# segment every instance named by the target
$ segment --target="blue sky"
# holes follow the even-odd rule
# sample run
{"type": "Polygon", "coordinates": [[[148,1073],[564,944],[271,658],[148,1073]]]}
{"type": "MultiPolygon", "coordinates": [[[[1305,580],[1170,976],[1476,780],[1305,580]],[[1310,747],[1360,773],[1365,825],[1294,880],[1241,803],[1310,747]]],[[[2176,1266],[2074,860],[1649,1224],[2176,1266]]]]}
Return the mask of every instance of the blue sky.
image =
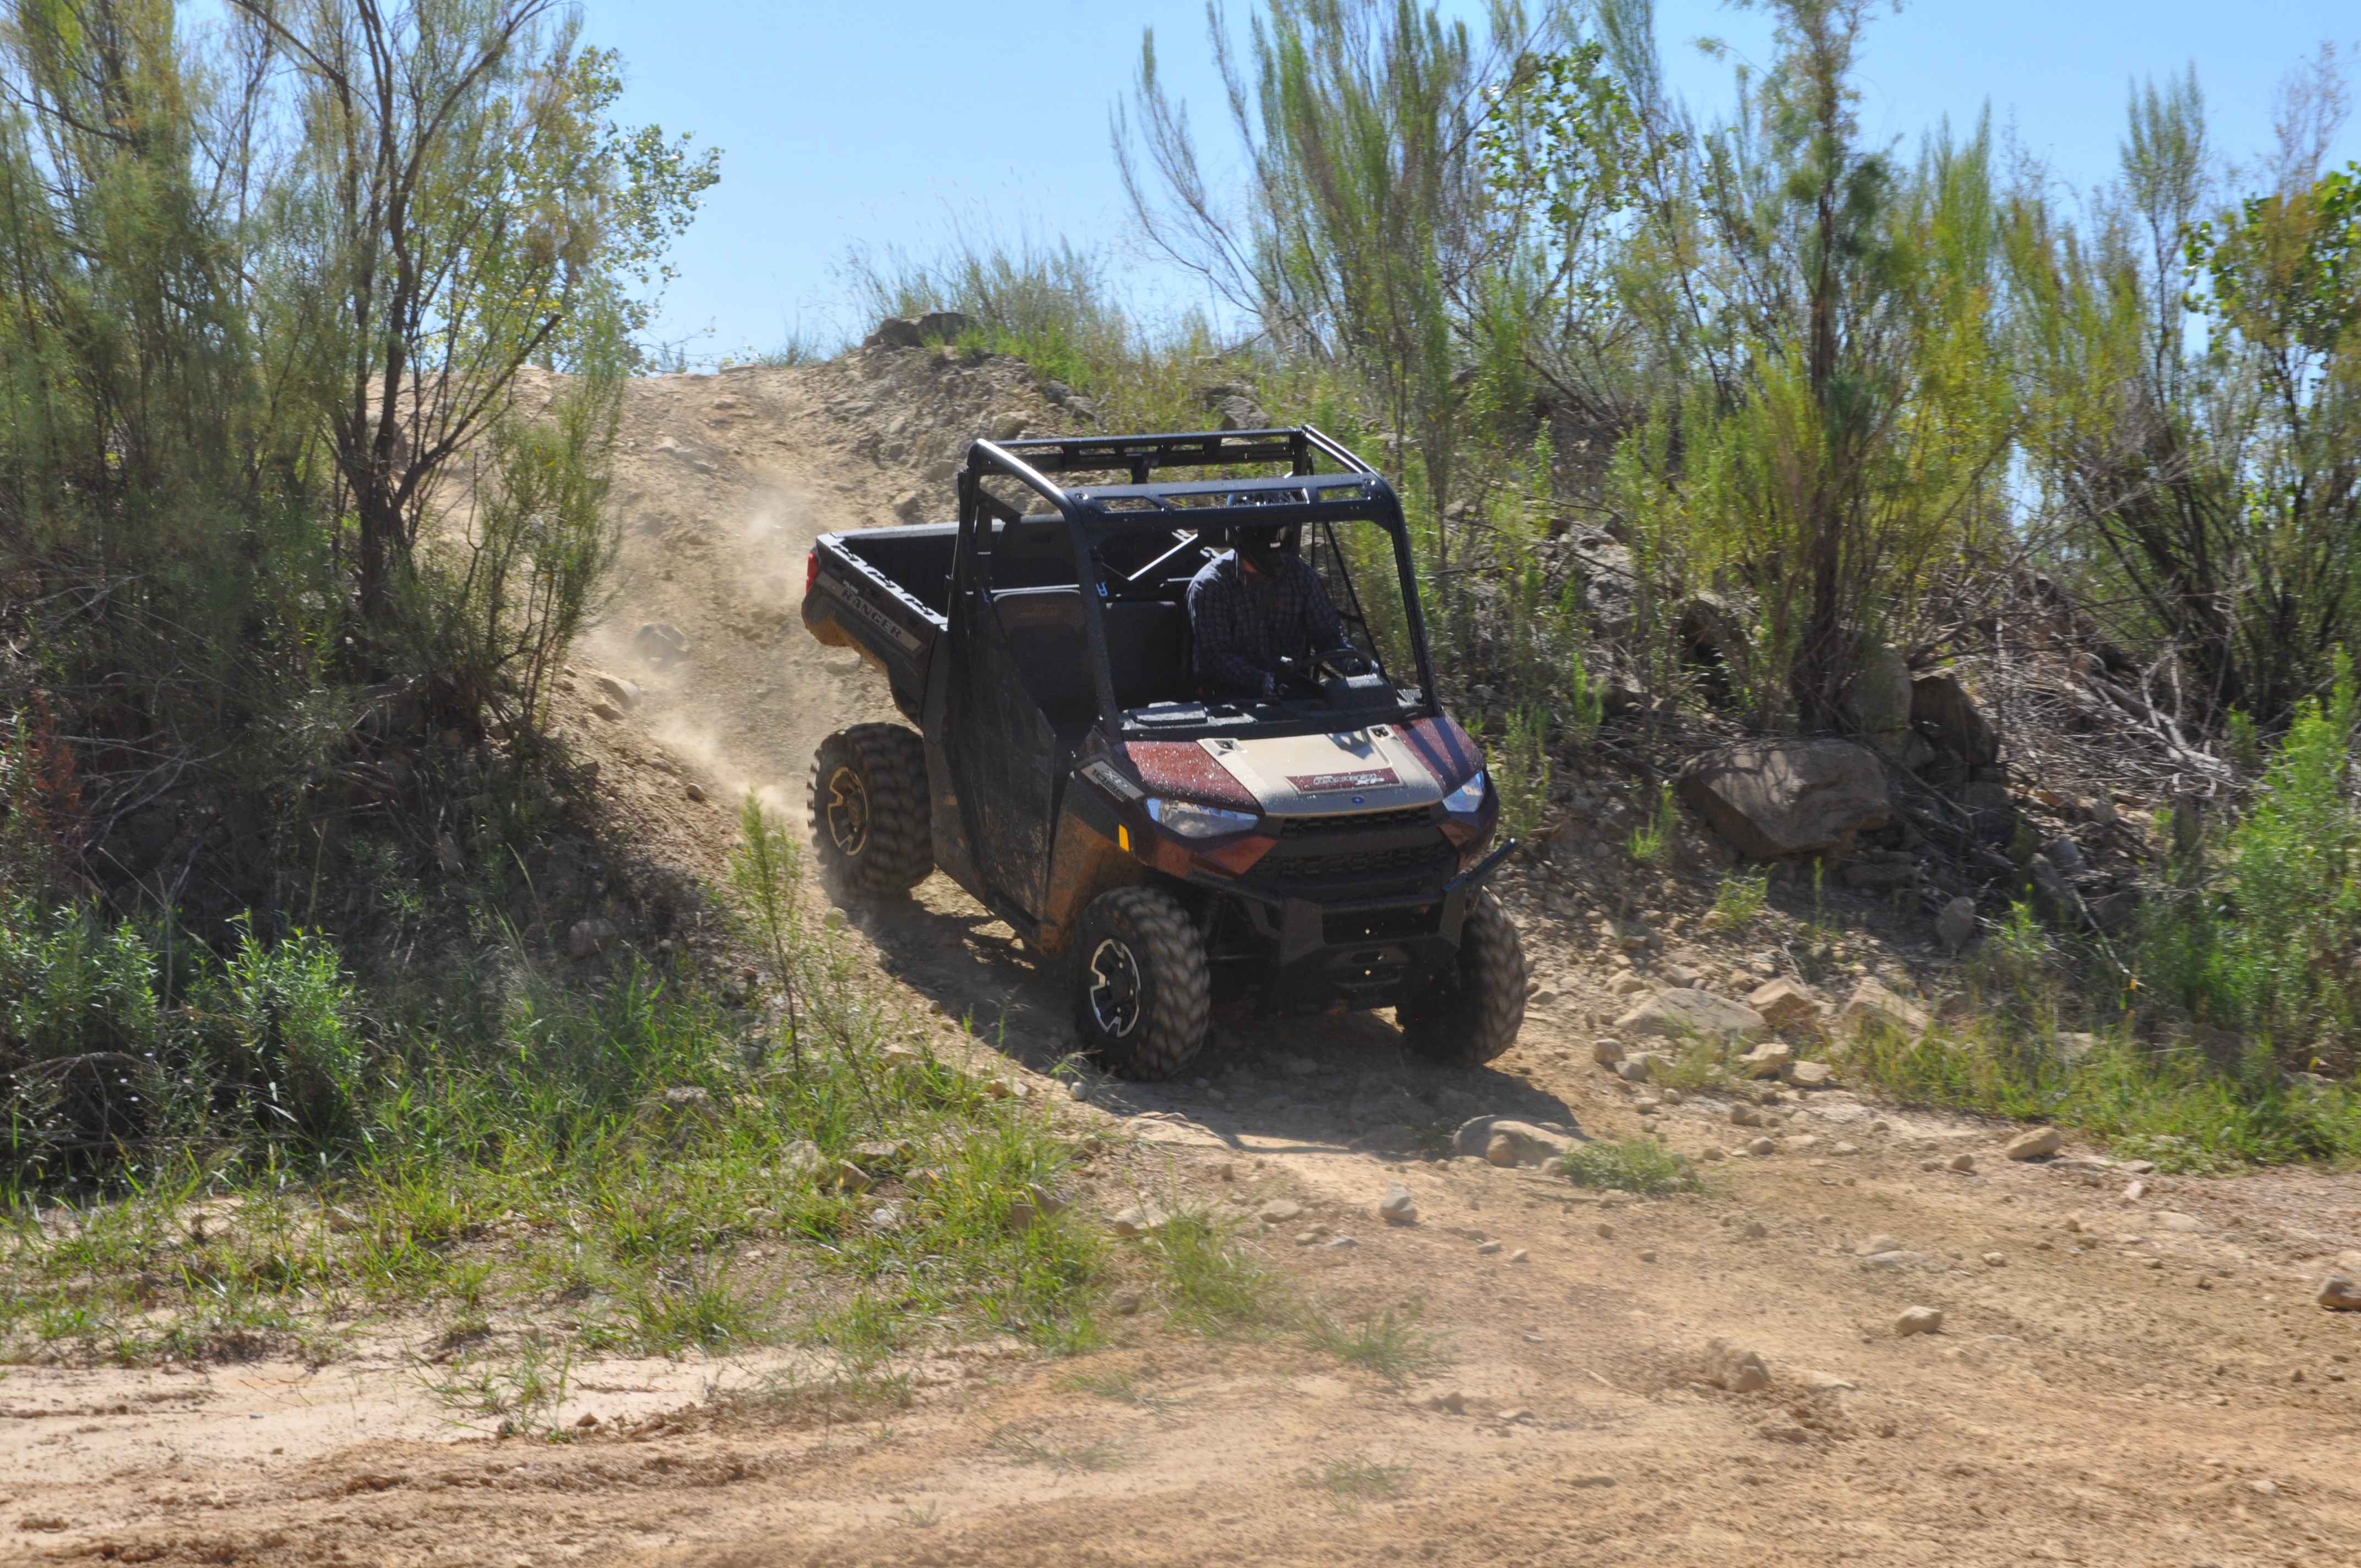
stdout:
{"type": "MultiPolygon", "coordinates": [[[[1126,244],[1126,216],[1108,144],[1108,109],[1130,87],[1143,27],[1154,27],[1167,83],[1194,105],[1202,130],[1223,129],[1201,0],[884,0],[821,5],[807,0],[584,0],[587,38],[623,51],[630,72],[624,113],[724,148],[723,180],[675,258],[682,274],[668,296],[663,331],[705,356],[774,347],[796,330],[825,340],[855,327],[840,269],[851,243],[925,248],[938,242],[954,217],[1126,244]]],[[[1861,74],[1865,125],[1878,135],[1912,138],[1944,116],[1964,126],[1989,103],[1995,122],[2070,183],[2097,183],[2113,172],[2128,81],[2197,66],[2218,147],[2247,159],[2269,146],[2274,88],[2301,57],[2331,39],[2361,58],[2361,14],[2345,0],[2284,0],[2240,5],[2186,0],[1919,0],[1873,24],[1861,74]]],[[[1770,29],[1762,15],[1700,0],[1659,0],[1658,21],[1668,76],[1693,105],[1711,111],[1730,102],[1732,62],[1768,59],[1770,29]],[[1725,39],[1732,57],[1716,62],[1691,46],[1702,35],[1725,39]]],[[[1125,280],[1142,299],[1172,300],[1179,284],[1137,261],[1125,280]]],[[[2337,157],[2361,157],[2361,141],[2348,129],[2337,157]]],[[[1444,0],[1446,11],[1474,13],[1465,0],[1444,0]]]]}

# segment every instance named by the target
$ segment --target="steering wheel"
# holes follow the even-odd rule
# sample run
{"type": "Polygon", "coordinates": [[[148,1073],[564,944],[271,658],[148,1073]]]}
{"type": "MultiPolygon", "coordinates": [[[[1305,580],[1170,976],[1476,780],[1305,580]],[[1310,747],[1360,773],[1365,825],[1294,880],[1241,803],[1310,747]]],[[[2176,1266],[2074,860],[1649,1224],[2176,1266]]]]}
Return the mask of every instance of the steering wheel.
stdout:
{"type": "Polygon", "coordinates": [[[1301,658],[1282,656],[1279,662],[1279,679],[1282,685],[1312,696],[1323,696],[1322,683],[1325,678],[1343,678],[1368,673],[1372,668],[1368,661],[1350,645],[1342,645],[1301,658]]]}
{"type": "Polygon", "coordinates": [[[1375,666],[1356,649],[1347,643],[1312,654],[1307,665],[1312,670],[1336,678],[1347,678],[1370,673],[1375,666]]]}

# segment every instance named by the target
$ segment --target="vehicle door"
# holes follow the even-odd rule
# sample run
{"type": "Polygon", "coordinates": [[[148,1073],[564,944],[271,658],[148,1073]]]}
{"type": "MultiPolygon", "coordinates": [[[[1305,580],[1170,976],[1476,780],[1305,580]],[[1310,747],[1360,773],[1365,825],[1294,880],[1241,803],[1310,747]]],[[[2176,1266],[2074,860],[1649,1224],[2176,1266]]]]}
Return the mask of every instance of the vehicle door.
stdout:
{"type": "MultiPolygon", "coordinates": [[[[1066,539],[1063,519],[1032,522],[979,513],[965,537],[950,624],[951,655],[946,718],[949,760],[957,787],[971,860],[978,873],[1006,905],[1037,918],[1045,905],[1062,747],[1036,685],[1045,674],[1056,681],[1088,670],[1070,543],[1059,571],[1053,543],[1036,532],[1052,526],[1066,539]]],[[[1069,727],[1085,717],[1049,694],[1069,727]]]]}

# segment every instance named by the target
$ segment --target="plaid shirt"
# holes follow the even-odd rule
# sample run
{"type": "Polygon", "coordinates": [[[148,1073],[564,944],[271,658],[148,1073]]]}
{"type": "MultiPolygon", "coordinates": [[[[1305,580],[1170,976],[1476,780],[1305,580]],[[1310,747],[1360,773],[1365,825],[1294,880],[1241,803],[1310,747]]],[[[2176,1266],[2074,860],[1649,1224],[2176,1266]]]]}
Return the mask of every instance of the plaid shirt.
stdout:
{"type": "Polygon", "coordinates": [[[1194,644],[1193,662],[1198,681],[1210,692],[1274,695],[1279,658],[1324,652],[1346,643],[1342,625],[1316,570],[1298,554],[1274,555],[1270,566],[1249,578],[1243,571],[1234,551],[1213,559],[1193,576],[1186,596],[1194,644]]]}

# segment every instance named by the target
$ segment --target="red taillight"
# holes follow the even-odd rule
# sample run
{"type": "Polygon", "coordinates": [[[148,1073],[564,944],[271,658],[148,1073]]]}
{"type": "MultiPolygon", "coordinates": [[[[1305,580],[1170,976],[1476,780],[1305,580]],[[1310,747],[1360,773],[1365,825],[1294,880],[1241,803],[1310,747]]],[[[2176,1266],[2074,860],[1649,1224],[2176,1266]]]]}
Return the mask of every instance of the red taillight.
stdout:
{"type": "Polygon", "coordinates": [[[819,561],[816,545],[807,555],[805,592],[807,597],[815,587],[819,568],[819,561]]]}

